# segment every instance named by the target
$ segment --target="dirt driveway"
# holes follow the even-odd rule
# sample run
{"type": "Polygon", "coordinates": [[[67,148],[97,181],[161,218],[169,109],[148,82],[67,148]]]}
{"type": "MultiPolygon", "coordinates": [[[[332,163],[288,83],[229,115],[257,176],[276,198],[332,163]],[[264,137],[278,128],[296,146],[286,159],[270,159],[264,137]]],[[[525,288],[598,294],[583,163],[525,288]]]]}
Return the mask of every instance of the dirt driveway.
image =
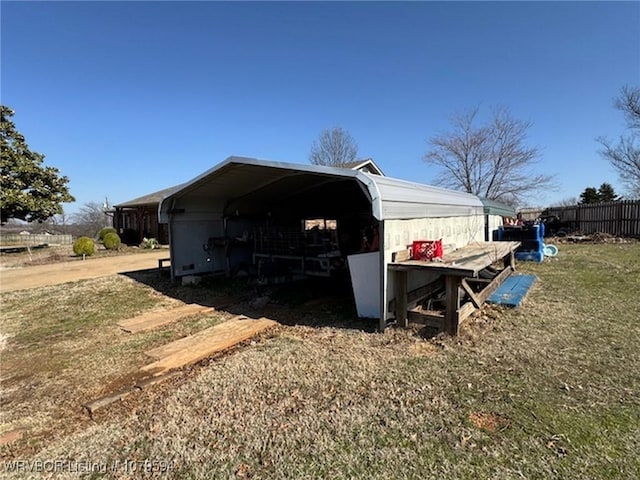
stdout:
{"type": "Polygon", "coordinates": [[[86,260],[81,260],[0,270],[0,292],[4,292],[59,284],[74,281],[111,275],[138,270],[157,268],[159,258],[167,258],[169,254],[168,250],[156,250],[156,251],[118,256],[98,258],[90,258],[86,260]]]}

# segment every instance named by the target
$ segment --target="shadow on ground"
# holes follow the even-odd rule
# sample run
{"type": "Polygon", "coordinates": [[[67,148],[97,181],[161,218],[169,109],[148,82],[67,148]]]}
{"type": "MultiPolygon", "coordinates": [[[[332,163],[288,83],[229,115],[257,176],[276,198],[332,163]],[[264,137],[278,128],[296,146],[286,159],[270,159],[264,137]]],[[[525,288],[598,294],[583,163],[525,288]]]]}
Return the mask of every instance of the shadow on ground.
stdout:
{"type": "Polygon", "coordinates": [[[124,273],[123,275],[150,287],[166,296],[177,299],[185,303],[197,303],[236,315],[243,315],[253,318],[266,317],[285,325],[300,325],[316,327],[330,327],[361,330],[367,332],[375,332],[379,321],[358,318],[348,277],[329,278],[310,278],[305,280],[276,285],[257,285],[248,278],[229,279],[218,277],[202,277],[200,284],[184,286],[177,282],[172,282],[168,276],[159,274],[157,268],[124,273]]]}

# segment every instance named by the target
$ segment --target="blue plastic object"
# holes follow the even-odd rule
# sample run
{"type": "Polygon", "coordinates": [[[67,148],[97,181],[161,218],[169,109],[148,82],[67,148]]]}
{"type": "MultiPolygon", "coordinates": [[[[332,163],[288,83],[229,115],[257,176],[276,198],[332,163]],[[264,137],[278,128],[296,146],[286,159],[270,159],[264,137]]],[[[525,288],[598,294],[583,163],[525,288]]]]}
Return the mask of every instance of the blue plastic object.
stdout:
{"type": "Polygon", "coordinates": [[[506,279],[492,294],[487,300],[487,302],[506,306],[512,308],[518,307],[524,299],[530,288],[537,279],[536,275],[524,274],[513,274],[506,279]]]}
{"type": "Polygon", "coordinates": [[[521,246],[515,251],[515,259],[522,261],[529,261],[542,262],[545,256],[543,252],[544,224],[536,224],[532,225],[502,226],[498,228],[498,241],[517,241],[521,242],[521,246]]]}

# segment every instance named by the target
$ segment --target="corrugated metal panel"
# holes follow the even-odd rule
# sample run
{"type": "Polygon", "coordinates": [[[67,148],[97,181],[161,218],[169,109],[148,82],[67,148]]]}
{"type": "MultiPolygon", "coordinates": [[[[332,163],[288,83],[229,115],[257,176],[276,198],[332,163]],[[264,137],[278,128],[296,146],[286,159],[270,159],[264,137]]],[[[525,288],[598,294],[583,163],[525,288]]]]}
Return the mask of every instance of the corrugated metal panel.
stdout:
{"type": "Polygon", "coordinates": [[[495,215],[507,217],[515,218],[516,214],[514,208],[510,206],[497,201],[488,199],[483,197],[479,197],[484,206],[484,210],[485,214],[491,215],[495,215]]]}
{"type": "Polygon", "coordinates": [[[210,199],[234,199],[271,184],[286,177],[304,173],[324,177],[351,178],[361,183],[371,200],[373,216],[379,220],[465,216],[482,213],[483,205],[479,198],[470,194],[440,188],[346,169],[312,165],[294,164],[239,157],[230,157],[219,165],[188,182],[184,187],[165,198],[160,206],[160,220],[167,223],[169,210],[179,206],[179,199],[187,195],[191,198],[198,197],[210,199]]]}
{"type": "MultiPolygon", "coordinates": [[[[396,219],[450,217],[481,214],[484,206],[478,197],[470,194],[372,174],[339,168],[276,162],[240,157],[231,157],[217,166],[197,177],[163,200],[160,210],[160,220],[167,223],[169,210],[174,207],[179,207],[181,197],[231,200],[264,188],[286,177],[304,174],[321,177],[351,178],[361,183],[371,200],[373,216],[379,220],[396,219]]],[[[274,195],[278,195],[277,191],[270,191],[274,195]]]]}
{"type": "Polygon", "coordinates": [[[476,215],[483,212],[483,204],[477,196],[466,193],[390,178],[361,173],[360,176],[365,176],[375,184],[379,193],[379,212],[376,212],[374,197],[374,216],[380,220],[395,219],[430,218],[476,215]]]}
{"type": "MultiPolygon", "coordinates": [[[[355,178],[358,172],[353,170],[312,165],[294,164],[270,161],[241,157],[229,157],[228,159],[188,182],[179,190],[164,198],[160,205],[159,216],[161,221],[167,222],[169,217],[169,211],[174,208],[180,208],[181,198],[201,198],[209,201],[216,199],[226,201],[237,199],[257,190],[264,189],[285,178],[304,174],[317,176],[319,182],[324,178],[331,177],[342,178],[355,178]]],[[[289,194],[288,190],[283,190],[282,195],[289,194]]],[[[278,191],[272,191],[272,195],[277,195],[278,191]]]]}

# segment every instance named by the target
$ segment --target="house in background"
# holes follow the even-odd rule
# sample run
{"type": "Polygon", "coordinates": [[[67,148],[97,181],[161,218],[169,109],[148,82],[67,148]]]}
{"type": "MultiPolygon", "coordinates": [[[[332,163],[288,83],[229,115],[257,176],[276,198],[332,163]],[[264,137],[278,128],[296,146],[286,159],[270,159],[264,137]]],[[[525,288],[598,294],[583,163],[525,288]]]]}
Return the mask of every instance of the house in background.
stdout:
{"type": "Polygon", "coordinates": [[[156,238],[160,244],[169,244],[168,230],[168,226],[158,222],[158,207],[163,198],[173,193],[182,187],[182,185],[177,185],[114,206],[113,217],[113,226],[116,230],[124,243],[131,245],[137,245],[141,243],[144,238],[156,238]]]}
{"type": "Polygon", "coordinates": [[[369,158],[370,159],[357,160],[353,162],[349,162],[344,165],[343,168],[347,168],[349,169],[377,175],[385,176],[381,169],[377,166],[373,160],[369,158]]]}
{"type": "MultiPolygon", "coordinates": [[[[113,226],[117,231],[124,243],[131,245],[139,245],[144,238],[156,238],[160,244],[169,244],[168,226],[158,222],[158,207],[163,198],[173,193],[183,187],[183,184],[161,190],[114,206],[113,217],[113,226]]],[[[371,158],[347,163],[343,168],[383,176],[382,171],[371,158]]]]}

